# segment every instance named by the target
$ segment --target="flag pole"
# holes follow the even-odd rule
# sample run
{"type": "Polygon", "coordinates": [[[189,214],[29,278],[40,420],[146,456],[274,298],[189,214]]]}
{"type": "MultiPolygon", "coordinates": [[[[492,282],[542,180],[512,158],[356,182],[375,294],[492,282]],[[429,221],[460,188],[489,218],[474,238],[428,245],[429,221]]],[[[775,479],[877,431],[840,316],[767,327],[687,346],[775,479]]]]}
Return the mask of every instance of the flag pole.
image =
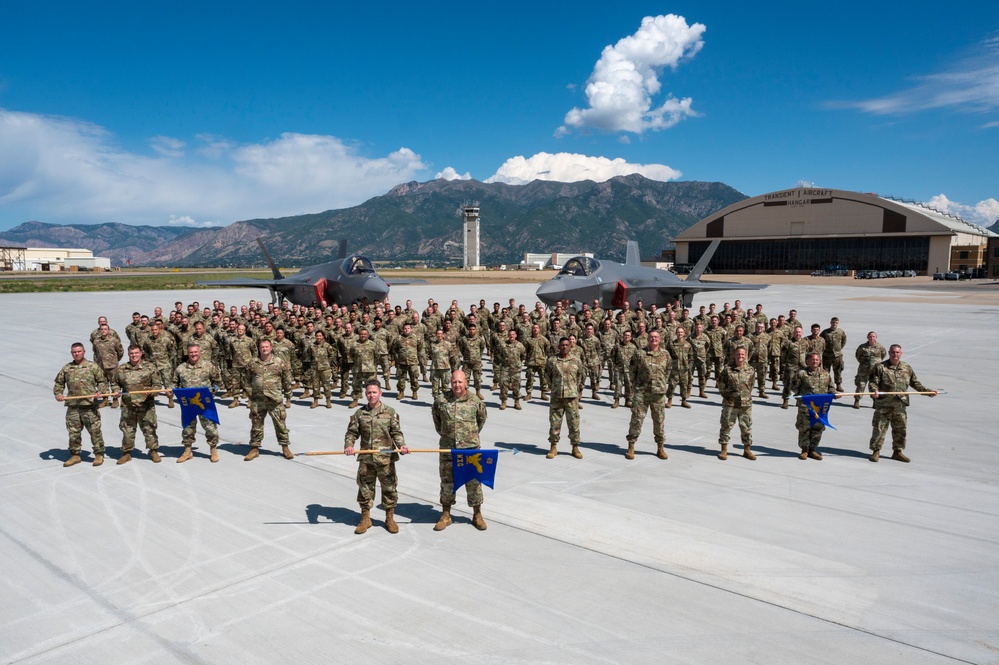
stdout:
{"type": "Polygon", "coordinates": [[[897,391],[895,392],[880,392],[876,393],[872,392],[841,392],[833,393],[835,397],[856,396],[873,396],[876,394],[880,396],[889,395],[931,395],[942,394],[942,391],[897,391]]]}
{"type": "Polygon", "coordinates": [[[119,396],[141,394],[164,393],[169,389],[156,389],[154,390],[145,390],[125,391],[117,393],[100,393],[88,395],[64,396],[64,400],[89,399],[119,396]]]}
{"type": "MultiPolygon", "coordinates": [[[[400,449],[355,449],[353,454],[373,454],[382,453],[384,454],[400,452],[400,449]]],[[[345,455],[344,451],[312,451],[308,452],[298,453],[298,455],[311,456],[336,455],[345,455]]],[[[408,453],[450,453],[452,449],[415,449],[409,448],[408,453]]],[[[493,449],[465,448],[463,449],[454,449],[464,451],[491,451],[495,450],[500,453],[509,452],[516,454],[520,452],[516,447],[510,450],[502,449],[493,449]]]]}

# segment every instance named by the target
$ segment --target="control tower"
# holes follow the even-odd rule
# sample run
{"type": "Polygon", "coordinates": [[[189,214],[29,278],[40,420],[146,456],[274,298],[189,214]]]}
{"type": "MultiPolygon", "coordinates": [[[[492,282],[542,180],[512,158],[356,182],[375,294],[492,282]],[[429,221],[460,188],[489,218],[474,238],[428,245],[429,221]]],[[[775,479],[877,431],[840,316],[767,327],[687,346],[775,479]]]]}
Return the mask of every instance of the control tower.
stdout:
{"type": "Polygon", "coordinates": [[[481,270],[480,259],[480,227],[479,206],[476,202],[464,204],[461,209],[463,219],[464,235],[463,270],[481,270]]]}

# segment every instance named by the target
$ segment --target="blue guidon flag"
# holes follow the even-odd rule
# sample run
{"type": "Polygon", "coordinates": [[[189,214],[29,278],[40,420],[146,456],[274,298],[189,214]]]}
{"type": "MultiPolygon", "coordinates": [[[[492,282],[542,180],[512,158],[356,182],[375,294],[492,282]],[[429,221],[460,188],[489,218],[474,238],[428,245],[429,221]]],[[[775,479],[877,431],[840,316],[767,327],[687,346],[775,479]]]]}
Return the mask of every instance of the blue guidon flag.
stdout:
{"type": "Polygon", "coordinates": [[[493,489],[499,450],[466,449],[452,449],[451,454],[453,473],[453,484],[455,492],[469,480],[476,480],[493,489]]]}
{"type": "Polygon", "coordinates": [[[827,416],[831,403],[835,396],[834,394],[810,394],[808,395],[803,395],[801,399],[805,401],[809,416],[809,425],[814,426],[819,423],[834,430],[837,429],[829,423],[827,416]]]}
{"type": "Polygon", "coordinates": [[[196,387],[192,388],[174,388],[173,393],[181,405],[182,426],[186,427],[196,420],[196,416],[202,416],[218,424],[219,419],[214,398],[209,387],[196,387]]]}

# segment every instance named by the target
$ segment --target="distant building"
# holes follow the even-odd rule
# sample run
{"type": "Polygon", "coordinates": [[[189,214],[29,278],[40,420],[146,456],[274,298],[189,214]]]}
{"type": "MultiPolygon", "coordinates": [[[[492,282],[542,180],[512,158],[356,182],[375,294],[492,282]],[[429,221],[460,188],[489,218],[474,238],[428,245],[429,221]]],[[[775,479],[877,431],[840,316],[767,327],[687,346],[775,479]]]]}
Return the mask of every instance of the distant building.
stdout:
{"type": "Polygon", "coordinates": [[[477,270],[482,269],[480,258],[480,226],[479,207],[477,203],[463,205],[462,210],[464,233],[463,270],[477,270]]]}
{"type": "Polygon", "coordinates": [[[698,222],[675,238],[677,264],[695,264],[714,238],[722,241],[710,264],[711,271],[717,273],[808,273],[834,264],[852,270],[913,270],[921,274],[978,268],[984,265],[989,239],[997,235],[984,228],[921,204],[871,194],[831,189],[795,188],[770,193],[740,201],[698,222]]]}
{"type": "Polygon", "coordinates": [[[35,248],[1,247],[0,252],[0,264],[5,270],[28,271],[101,270],[109,270],[111,266],[110,259],[105,257],[94,257],[92,250],[76,248],[35,248]]]}

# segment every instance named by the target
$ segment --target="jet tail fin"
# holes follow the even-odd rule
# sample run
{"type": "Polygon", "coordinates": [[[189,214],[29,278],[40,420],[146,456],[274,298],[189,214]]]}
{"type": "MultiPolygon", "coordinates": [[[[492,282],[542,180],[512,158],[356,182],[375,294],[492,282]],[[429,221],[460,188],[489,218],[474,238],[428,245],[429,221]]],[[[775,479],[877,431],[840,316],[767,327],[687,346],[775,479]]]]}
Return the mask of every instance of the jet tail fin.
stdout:
{"type": "Polygon", "coordinates": [[[276,266],[271,257],[261,238],[257,237],[257,242],[264,255],[267,262],[272,272],[274,279],[283,279],[284,277],[276,266]]]}
{"type": "Polygon", "coordinates": [[[625,264],[631,266],[640,266],[640,255],[638,242],[633,240],[627,242],[627,251],[625,264]]]}
{"type": "Polygon", "coordinates": [[[342,259],[346,258],[347,254],[346,252],[347,248],[347,239],[341,239],[339,245],[337,258],[342,259]]]}
{"type": "Polygon", "coordinates": [[[716,239],[711,241],[711,243],[708,248],[697,263],[695,265],[687,277],[685,281],[697,281],[705,271],[711,258],[712,258],[720,243],[720,240],[716,239]]]}

